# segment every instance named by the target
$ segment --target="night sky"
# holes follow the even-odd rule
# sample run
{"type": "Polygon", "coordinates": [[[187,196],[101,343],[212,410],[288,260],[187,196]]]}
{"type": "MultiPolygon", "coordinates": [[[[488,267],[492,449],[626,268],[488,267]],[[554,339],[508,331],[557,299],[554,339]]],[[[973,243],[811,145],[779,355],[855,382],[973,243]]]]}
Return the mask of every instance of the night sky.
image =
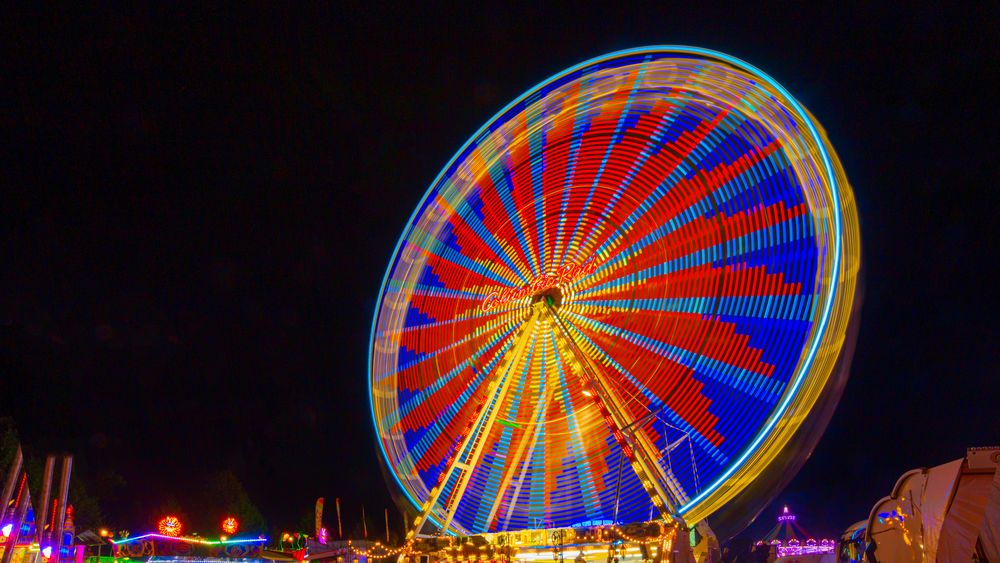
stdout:
{"type": "Polygon", "coordinates": [[[885,7],[849,14],[835,7],[808,9],[790,3],[736,11],[693,3],[624,8],[609,4],[485,11],[470,4],[456,10],[373,8],[366,3],[336,3],[318,11],[292,13],[289,6],[253,13],[176,6],[90,12],[16,13],[2,17],[3,67],[0,90],[0,416],[14,416],[22,439],[37,452],[73,451],[82,477],[114,468],[128,482],[122,499],[103,507],[112,524],[138,531],[152,527],[151,514],[168,499],[193,503],[209,473],[231,467],[273,527],[293,527],[318,496],[342,498],[346,523],[357,521],[362,501],[374,523],[391,500],[379,466],[366,389],[368,337],[379,285],[403,224],[438,171],[475,130],[514,97],[557,71],[606,52],[648,44],[688,44],[722,50],[761,68],[787,87],[825,126],[855,189],[861,220],[866,277],[861,326],[850,382],[828,430],[805,467],[750,530],[767,531],[783,502],[792,505],[805,529],[832,535],[863,517],[904,471],[961,457],[965,447],[1000,444],[996,270],[1000,147],[996,98],[1000,51],[1000,10],[994,5],[930,11],[885,7]]]}

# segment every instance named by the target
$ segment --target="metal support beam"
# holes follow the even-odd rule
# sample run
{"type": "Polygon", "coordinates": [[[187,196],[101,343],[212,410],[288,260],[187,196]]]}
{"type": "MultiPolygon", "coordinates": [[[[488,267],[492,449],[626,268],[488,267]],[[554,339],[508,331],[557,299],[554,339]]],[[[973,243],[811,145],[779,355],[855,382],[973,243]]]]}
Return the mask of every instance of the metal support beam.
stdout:
{"type": "Polygon", "coordinates": [[[27,481],[27,475],[21,472],[20,483],[14,506],[8,513],[7,523],[12,524],[11,534],[6,538],[6,544],[1,558],[0,563],[11,563],[14,549],[18,542],[20,535],[20,531],[31,503],[30,498],[30,493],[27,481]]]}
{"type": "Polygon", "coordinates": [[[505,355],[501,363],[487,387],[487,396],[476,413],[467,433],[461,438],[461,442],[439,478],[438,485],[431,489],[429,497],[413,523],[414,527],[407,533],[407,539],[411,539],[421,529],[435,509],[445,487],[457,469],[462,471],[460,479],[444,507],[445,515],[442,525],[442,532],[446,532],[451,523],[461,497],[482,452],[483,436],[495,422],[502,400],[510,386],[509,372],[516,366],[533,334],[540,312],[539,307],[533,307],[531,314],[521,327],[515,339],[515,344],[505,355]],[[472,446],[468,454],[462,455],[472,446]]]}
{"type": "Polygon", "coordinates": [[[23,464],[23,453],[19,444],[6,476],[4,487],[0,499],[0,524],[6,521],[8,514],[8,510],[14,490],[21,472],[23,464]]]}
{"type": "MultiPolygon", "coordinates": [[[[534,414],[534,421],[520,441],[510,463],[511,469],[521,464],[521,477],[512,498],[516,499],[519,494],[521,484],[529,463],[528,459],[522,460],[526,451],[531,451],[535,448],[539,434],[539,429],[543,426],[544,416],[557,386],[553,383],[546,381],[545,386],[545,391],[536,407],[534,414]]],[[[507,471],[504,476],[498,489],[498,493],[492,505],[491,510],[486,520],[487,523],[492,522],[504,497],[503,493],[510,485],[514,475],[514,471],[507,471]]],[[[513,511],[508,510],[505,523],[500,529],[506,531],[513,511]]],[[[541,314],[547,317],[547,310],[541,310],[541,314]]],[[[545,376],[548,380],[548,372],[545,376]]]]}
{"type": "MultiPolygon", "coordinates": [[[[493,399],[487,406],[485,419],[480,417],[480,424],[476,439],[472,444],[472,449],[462,460],[466,468],[459,477],[459,481],[449,499],[446,517],[442,526],[442,530],[447,530],[457,510],[460,501],[470,481],[475,468],[478,464],[486,443],[486,436],[496,422],[503,402],[514,378],[509,375],[519,363],[529,342],[534,339],[534,331],[543,308],[535,306],[529,319],[515,345],[513,354],[507,358],[510,362],[501,370],[502,378],[493,399]]],[[[463,456],[460,449],[459,457],[463,456]]]]}
{"type": "Polygon", "coordinates": [[[68,498],[68,492],[72,467],[73,457],[68,455],[63,458],[60,477],[59,502],[57,508],[58,512],[53,515],[55,524],[52,531],[53,537],[52,536],[53,551],[58,559],[60,550],[62,546],[63,536],[68,498]]]}
{"type": "Polygon", "coordinates": [[[681,489],[675,478],[669,477],[657,461],[657,457],[650,454],[651,441],[643,433],[627,431],[631,424],[629,420],[630,416],[622,402],[616,395],[611,384],[589,356],[584,353],[574,339],[566,323],[553,308],[549,308],[556,325],[560,330],[556,333],[565,343],[566,351],[574,356],[573,370],[580,378],[585,390],[590,394],[629,461],[631,466],[664,520],[676,521],[675,512],[679,502],[684,498],[682,490],[668,490],[663,484],[667,484],[672,489],[681,489]]]}
{"type": "MultiPolygon", "coordinates": [[[[45,530],[47,524],[49,519],[49,512],[51,492],[55,461],[55,456],[47,455],[45,463],[42,484],[42,491],[38,506],[35,512],[36,541],[40,547],[52,543],[47,541],[48,535],[45,530]]],[[[43,557],[40,549],[35,554],[33,559],[34,563],[41,563],[43,557]]]]}

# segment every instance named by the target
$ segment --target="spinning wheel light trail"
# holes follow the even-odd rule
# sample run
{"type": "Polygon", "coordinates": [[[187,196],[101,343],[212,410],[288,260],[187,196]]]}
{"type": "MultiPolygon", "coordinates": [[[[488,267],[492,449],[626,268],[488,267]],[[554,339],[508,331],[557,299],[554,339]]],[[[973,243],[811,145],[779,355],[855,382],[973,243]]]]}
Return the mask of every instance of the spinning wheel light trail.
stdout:
{"type": "Polygon", "coordinates": [[[652,47],[609,54],[565,71],[534,87],[496,115],[462,147],[434,181],[405,228],[385,275],[372,328],[369,379],[373,418],[381,450],[403,494],[419,511],[411,536],[430,522],[443,531],[461,534],[647,520],[650,513],[698,524],[748,486],[772,478],[765,471],[789,443],[805,450],[816,441],[792,441],[810,414],[836,402],[837,393],[828,393],[852,315],[859,260],[859,236],[853,198],[838,159],[814,119],[775,81],[746,63],[720,53],[689,47],[652,47]],[[670,455],[686,441],[691,456],[670,455]]]}

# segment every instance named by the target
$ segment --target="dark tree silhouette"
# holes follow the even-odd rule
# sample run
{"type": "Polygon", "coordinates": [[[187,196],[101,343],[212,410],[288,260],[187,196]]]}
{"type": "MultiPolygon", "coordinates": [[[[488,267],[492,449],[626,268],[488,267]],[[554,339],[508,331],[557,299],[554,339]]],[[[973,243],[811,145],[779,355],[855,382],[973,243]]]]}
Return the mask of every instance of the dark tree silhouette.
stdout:
{"type": "Polygon", "coordinates": [[[224,470],[209,476],[206,499],[208,503],[208,511],[218,522],[215,526],[216,530],[225,516],[235,516],[239,521],[240,533],[255,534],[265,533],[267,529],[267,523],[260,511],[251,501],[240,479],[231,470],[224,470]]]}

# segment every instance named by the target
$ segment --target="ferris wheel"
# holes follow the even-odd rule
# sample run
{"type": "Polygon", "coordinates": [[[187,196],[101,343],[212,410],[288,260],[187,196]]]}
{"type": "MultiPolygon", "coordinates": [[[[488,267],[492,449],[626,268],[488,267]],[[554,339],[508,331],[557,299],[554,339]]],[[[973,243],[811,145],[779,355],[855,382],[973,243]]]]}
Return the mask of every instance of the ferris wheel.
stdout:
{"type": "Polygon", "coordinates": [[[691,47],[652,47],[613,53],[563,71],[526,92],[490,119],[449,161],[418,205],[396,246],[381,288],[371,334],[369,379],[372,413],[381,451],[400,489],[419,515],[413,524],[459,534],[644,521],[666,518],[700,522],[758,478],[788,445],[811,410],[838,397],[824,392],[841,351],[853,309],[859,260],[859,233],[852,193],[834,151],[818,123],[783,87],[754,67],[721,53],[691,47]]]}

